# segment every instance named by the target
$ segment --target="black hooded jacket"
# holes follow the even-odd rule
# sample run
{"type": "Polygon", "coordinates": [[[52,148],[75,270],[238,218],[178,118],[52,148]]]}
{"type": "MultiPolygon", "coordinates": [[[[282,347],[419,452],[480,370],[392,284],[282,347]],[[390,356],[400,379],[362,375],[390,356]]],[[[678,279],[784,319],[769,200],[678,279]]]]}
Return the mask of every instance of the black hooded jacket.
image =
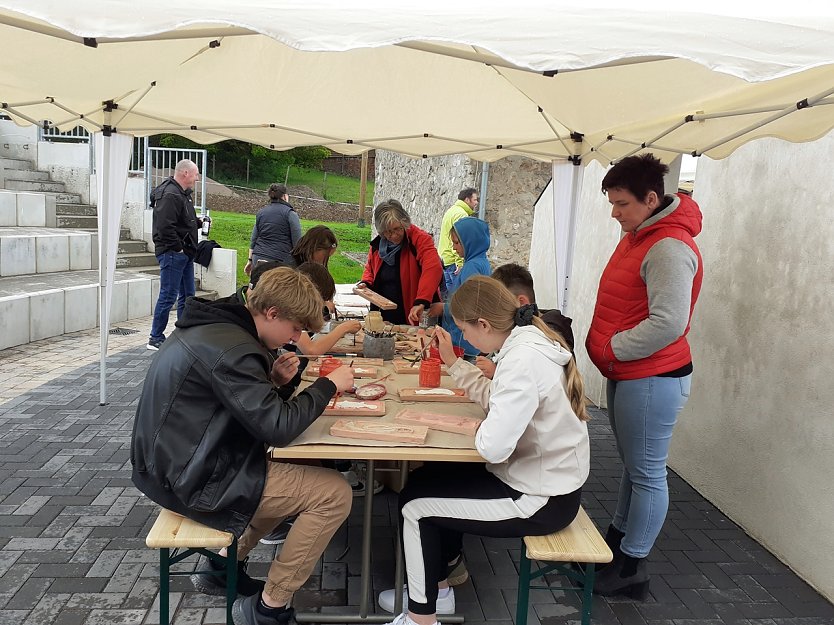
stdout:
{"type": "Polygon", "coordinates": [[[154,244],[154,254],[159,255],[168,252],[177,252],[182,251],[193,259],[197,251],[199,221],[194,207],[191,189],[183,189],[173,177],[169,177],[152,190],[150,198],[150,205],[153,210],[152,227],[152,237],[154,244]]]}
{"type": "Polygon", "coordinates": [[[230,302],[211,302],[191,297],[176,328],[152,359],[136,412],[131,446],[132,480],[138,489],[162,506],[211,527],[241,536],[261,500],[265,481],[268,445],[285,446],[304,431],[322,412],[337,389],[328,378],[320,378],[293,399],[284,399],[270,380],[273,355],[258,339],[256,326],[246,306],[230,302]]]}

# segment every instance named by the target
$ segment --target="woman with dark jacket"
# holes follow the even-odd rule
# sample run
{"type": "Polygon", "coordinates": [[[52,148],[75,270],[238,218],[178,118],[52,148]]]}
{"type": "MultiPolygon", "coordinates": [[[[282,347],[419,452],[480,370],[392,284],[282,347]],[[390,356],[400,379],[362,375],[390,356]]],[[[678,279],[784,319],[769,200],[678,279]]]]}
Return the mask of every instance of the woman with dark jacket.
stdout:
{"type": "Polygon", "coordinates": [[[301,227],[299,217],[288,201],[287,187],[282,184],[272,184],[268,192],[271,202],[259,210],[257,214],[251,237],[248,260],[244,270],[247,275],[251,273],[252,266],[260,261],[271,261],[288,262],[292,257],[292,250],[301,238],[301,227]]]}
{"type": "MultiPolygon", "coordinates": [[[[442,265],[431,235],[412,224],[409,216],[398,201],[392,199],[379,204],[374,211],[374,224],[379,235],[372,240],[367,261],[360,285],[364,285],[397,304],[397,310],[380,311],[384,321],[396,324],[418,324],[422,314],[439,296],[439,286],[443,273],[442,265]]],[[[379,309],[372,305],[373,310],[379,309]]]]}

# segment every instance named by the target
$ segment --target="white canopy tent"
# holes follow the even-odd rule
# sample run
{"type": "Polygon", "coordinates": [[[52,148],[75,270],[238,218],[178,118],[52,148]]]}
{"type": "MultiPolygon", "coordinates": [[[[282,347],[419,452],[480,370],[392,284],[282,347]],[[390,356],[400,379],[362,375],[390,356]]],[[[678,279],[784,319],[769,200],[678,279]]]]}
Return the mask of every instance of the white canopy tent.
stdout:
{"type": "MultiPolygon", "coordinates": [[[[418,157],[463,153],[485,162],[516,154],[557,163],[609,162],[648,148],[668,160],[681,153],[723,158],[744,143],[763,135],[808,142],[834,128],[834,8],[830,3],[795,2],[775,7],[708,1],[694,9],[652,0],[633,10],[612,2],[536,2],[494,3],[429,0],[410,7],[375,0],[341,3],[318,0],[235,3],[218,0],[185,1],[174,5],[160,1],[92,0],[58,3],[48,0],[0,0],[0,107],[17,122],[70,128],[80,124],[110,136],[176,133],[207,144],[233,137],[276,149],[319,144],[349,155],[380,148],[418,157]]],[[[553,196],[565,198],[555,223],[571,224],[577,189],[565,187],[553,196]]],[[[117,221],[120,199],[112,195],[106,209],[117,221]]],[[[106,266],[107,238],[100,232],[102,267],[106,266]]],[[[565,183],[581,184],[581,175],[564,174],[565,183]]],[[[569,269],[570,248],[561,261],[569,269]]]]}

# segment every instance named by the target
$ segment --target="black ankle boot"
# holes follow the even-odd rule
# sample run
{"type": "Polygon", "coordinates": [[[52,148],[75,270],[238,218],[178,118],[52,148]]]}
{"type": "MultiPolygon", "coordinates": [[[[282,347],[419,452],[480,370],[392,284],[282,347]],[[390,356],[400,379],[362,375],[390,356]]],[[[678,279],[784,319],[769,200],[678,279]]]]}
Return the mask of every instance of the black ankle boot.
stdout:
{"type": "Polygon", "coordinates": [[[648,598],[650,577],[648,576],[646,558],[636,558],[623,554],[618,547],[614,561],[599,574],[594,585],[593,593],[604,596],[625,595],[643,601],[648,598]]]}
{"type": "MultiPolygon", "coordinates": [[[[616,528],[611,524],[609,526],[604,540],[611,550],[613,554],[613,559],[611,563],[600,564],[596,565],[596,573],[599,574],[605,569],[612,565],[617,559],[622,557],[622,553],[620,550],[620,544],[625,534],[616,528]]],[[[573,562],[568,566],[574,573],[584,576],[587,564],[583,563],[573,562]]],[[[572,580],[579,587],[584,587],[584,582],[579,580],[572,580]]]]}
{"type": "Polygon", "coordinates": [[[608,528],[604,539],[606,543],[615,555],[620,551],[620,546],[625,534],[611,524],[608,528]]]}

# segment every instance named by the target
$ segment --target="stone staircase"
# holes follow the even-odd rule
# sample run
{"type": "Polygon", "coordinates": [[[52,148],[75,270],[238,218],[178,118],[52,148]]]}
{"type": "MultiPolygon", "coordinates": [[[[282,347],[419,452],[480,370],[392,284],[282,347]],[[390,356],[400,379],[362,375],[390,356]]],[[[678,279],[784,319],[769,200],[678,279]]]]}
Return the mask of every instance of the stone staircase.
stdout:
{"type": "MultiPolygon", "coordinates": [[[[38,171],[30,161],[0,155],[0,349],[70,332],[96,327],[98,323],[98,277],[97,208],[83,203],[79,193],[68,192],[63,182],[51,180],[48,172],[38,171]]],[[[111,324],[151,315],[159,290],[159,268],[154,254],[148,251],[146,241],[131,240],[128,230],[123,228],[120,235],[111,309],[111,324]]],[[[198,291],[198,296],[214,299],[217,293],[198,291]]]]}

